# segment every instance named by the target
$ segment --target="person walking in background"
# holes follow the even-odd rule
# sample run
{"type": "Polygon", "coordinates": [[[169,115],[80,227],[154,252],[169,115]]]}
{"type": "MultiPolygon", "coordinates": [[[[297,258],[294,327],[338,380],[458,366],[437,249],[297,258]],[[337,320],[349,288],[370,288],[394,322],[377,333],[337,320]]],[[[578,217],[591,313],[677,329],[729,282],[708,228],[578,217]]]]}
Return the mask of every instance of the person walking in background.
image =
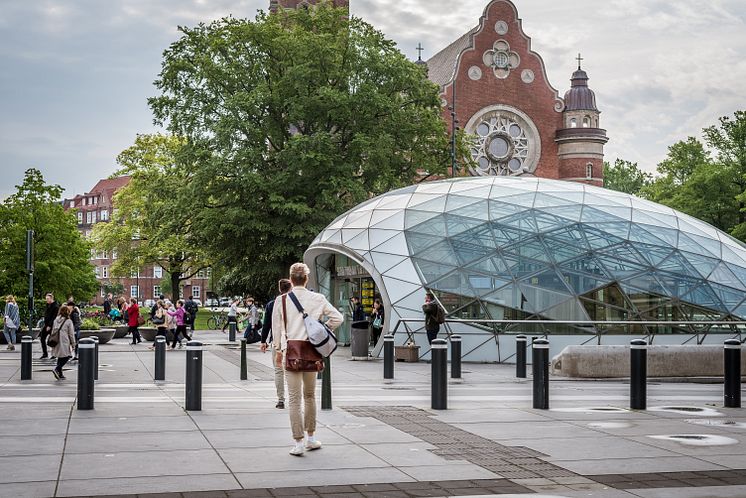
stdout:
{"type": "MultiPolygon", "coordinates": [[[[292,302],[287,303],[289,294],[298,300],[307,316],[319,320],[326,319],[326,323],[333,331],[343,322],[343,315],[329,303],[324,296],[306,289],[310,269],[304,263],[294,263],[290,269],[290,279],[293,289],[290,293],[278,297],[273,305],[272,324],[276,354],[275,362],[282,364],[284,355],[289,354],[288,347],[289,342],[312,348],[309,343],[303,315],[298,311],[292,302]]],[[[315,438],[316,422],[316,406],[315,391],[317,371],[292,371],[286,370],[285,374],[288,388],[289,412],[292,435],[295,442],[289,454],[296,456],[302,456],[305,450],[319,450],[323,444],[315,438]],[[303,444],[304,430],[307,435],[305,445],[303,444]]]]}
{"type": "Polygon", "coordinates": [[[176,334],[177,323],[176,322],[176,316],[169,314],[169,311],[173,312],[175,309],[174,305],[169,301],[164,301],[164,309],[166,316],[166,321],[167,333],[170,332],[172,341],[176,334]]]}
{"type": "Polygon", "coordinates": [[[360,300],[357,296],[353,296],[350,301],[352,320],[356,322],[365,320],[365,313],[363,307],[360,302],[360,300]]]}
{"type": "Polygon", "coordinates": [[[443,310],[437,302],[434,295],[430,292],[426,292],[425,302],[422,307],[423,312],[425,316],[425,328],[429,344],[436,338],[439,332],[441,323],[443,323],[445,315],[443,310]]]}
{"type": "Polygon", "coordinates": [[[54,295],[51,293],[47,293],[45,297],[46,303],[44,318],[44,324],[40,333],[40,338],[42,350],[42,356],[38,359],[48,359],[47,338],[52,331],[55,320],[59,314],[60,306],[58,302],[54,300],[54,295]]]}
{"type": "Polygon", "coordinates": [[[4,310],[4,323],[3,332],[7,345],[7,350],[11,351],[15,351],[16,332],[20,327],[20,318],[19,309],[14,296],[9,294],[5,299],[6,303],[4,310]]]}
{"type": "Polygon", "coordinates": [[[112,294],[108,293],[103,303],[103,311],[106,316],[109,316],[111,312],[112,308],[112,294]]]}
{"type": "Polygon", "coordinates": [[[80,309],[76,306],[73,298],[70,296],[66,304],[70,311],[70,319],[73,325],[75,338],[74,354],[71,361],[77,361],[77,344],[80,339],[80,332],[82,324],[81,314],[80,309]]]}
{"type": "Polygon", "coordinates": [[[235,323],[238,329],[238,310],[239,298],[235,298],[231,303],[227,315],[227,321],[223,324],[222,332],[225,333],[225,329],[229,326],[230,323],[235,323]]]}
{"type": "MultiPolygon", "coordinates": [[[[166,322],[169,317],[167,315],[165,310],[165,306],[162,300],[158,300],[160,301],[156,301],[153,307],[153,316],[151,319],[152,323],[156,326],[157,329],[156,336],[160,336],[167,337],[167,327],[166,322]]],[[[155,349],[155,344],[150,346],[150,349],[155,349]]]]}
{"type": "Polygon", "coordinates": [[[199,308],[198,304],[194,300],[191,294],[186,301],[184,308],[188,315],[187,323],[190,327],[194,334],[196,318],[199,308]]]}
{"type": "Polygon", "coordinates": [[[176,329],[173,335],[173,341],[171,347],[172,351],[175,348],[178,340],[178,347],[181,348],[182,344],[178,336],[183,335],[187,341],[191,340],[187,333],[187,327],[185,321],[185,316],[186,312],[184,308],[184,303],[181,299],[177,301],[175,311],[170,309],[167,312],[168,315],[175,318],[176,324],[176,329]]]}
{"type": "MultiPolygon", "coordinates": [[[[260,348],[263,353],[268,349],[268,344],[272,342],[272,361],[273,363],[275,384],[278,400],[275,408],[281,409],[285,409],[285,373],[282,361],[277,362],[277,356],[272,335],[272,319],[274,304],[274,299],[269,301],[265,309],[264,320],[261,333],[261,341],[260,348]]],[[[288,292],[292,289],[292,285],[289,279],[280,279],[278,282],[278,289],[281,295],[288,292]]]]}
{"type": "Polygon", "coordinates": [[[382,303],[380,299],[376,298],[373,304],[373,308],[370,317],[371,338],[374,348],[378,341],[382,331],[385,317],[382,303]]]}
{"type": "Polygon", "coordinates": [[[128,329],[132,334],[132,345],[139,344],[142,340],[138,328],[140,324],[140,317],[139,308],[136,297],[130,297],[130,303],[126,310],[128,318],[128,329]]]}
{"type": "Polygon", "coordinates": [[[55,343],[52,347],[52,353],[57,358],[57,362],[53,372],[54,376],[59,380],[64,379],[63,368],[72,355],[72,351],[76,343],[74,328],[70,315],[70,306],[61,306],[59,309],[59,314],[54,321],[52,330],[49,336],[55,343]]]}

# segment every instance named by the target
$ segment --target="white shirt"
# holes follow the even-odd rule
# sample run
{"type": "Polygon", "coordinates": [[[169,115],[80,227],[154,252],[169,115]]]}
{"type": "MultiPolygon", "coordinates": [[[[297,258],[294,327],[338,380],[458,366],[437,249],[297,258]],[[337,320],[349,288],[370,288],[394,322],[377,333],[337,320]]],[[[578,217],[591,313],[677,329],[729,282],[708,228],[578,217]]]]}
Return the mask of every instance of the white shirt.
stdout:
{"type": "MultiPolygon", "coordinates": [[[[273,306],[272,321],[272,330],[279,332],[272,334],[275,348],[285,351],[288,340],[307,340],[308,336],[302,314],[297,309],[292,300],[287,296],[285,305],[287,312],[287,329],[283,317],[283,295],[277,297],[273,306]]],[[[294,287],[292,291],[309,317],[319,320],[325,321],[326,325],[334,331],[343,321],[343,315],[327,301],[323,295],[310,291],[303,287],[294,287]]]]}

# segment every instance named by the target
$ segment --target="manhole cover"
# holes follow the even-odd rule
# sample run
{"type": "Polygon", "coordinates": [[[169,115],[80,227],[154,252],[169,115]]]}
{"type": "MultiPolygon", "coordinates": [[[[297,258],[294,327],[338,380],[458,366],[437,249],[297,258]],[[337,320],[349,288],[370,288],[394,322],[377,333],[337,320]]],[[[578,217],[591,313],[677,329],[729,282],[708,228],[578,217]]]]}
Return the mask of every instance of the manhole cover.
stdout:
{"type": "Polygon", "coordinates": [[[707,408],[687,406],[663,406],[659,407],[652,407],[648,408],[649,411],[670,412],[684,414],[691,414],[708,417],[717,416],[722,416],[723,414],[711,408],[707,408]]]}
{"type": "Polygon", "coordinates": [[[692,446],[721,446],[737,444],[738,440],[724,436],[701,434],[679,434],[675,435],[662,435],[648,436],[649,438],[661,440],[669,440],[676,441],[682,444],[692,446]]]}
{"type": "Polygon", "coordinates": [[[746,428],[746,422],[738,422],[733,420],[711,419],[686,419],[685,422],[697,425],[708,426],[735,428],[741,429],[746,428]]]}

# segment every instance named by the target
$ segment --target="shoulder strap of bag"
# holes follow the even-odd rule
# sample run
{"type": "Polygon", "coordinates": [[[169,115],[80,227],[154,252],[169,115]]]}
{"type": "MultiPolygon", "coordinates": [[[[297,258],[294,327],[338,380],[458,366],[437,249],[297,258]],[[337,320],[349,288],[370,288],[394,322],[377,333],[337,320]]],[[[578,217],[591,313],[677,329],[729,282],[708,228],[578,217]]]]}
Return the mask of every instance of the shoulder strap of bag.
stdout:
{"type": "Polygon", "coordinates": [[[297,298],[294,294],[295,293],[291,292],[287,294],[293,302],[295,305],[297,309],[303,316],[306,319],[307,315],[304,310],[304,309],[297,298]]]}
{"type": "Polygon", "coordinates": [[[282,306],[283,308],[282,313],[283,317],[284,329],[283,333],[287,340],[287,318],[286,301],[287,295],[283,295],[282,298],[282,306]]]}
{"type": "Polygon", "coordinates": [[[65,318],[58,328],[57,329],[52,331],[52,334],[59,334],[62,328],[68,320],[70,318],[65,318]]]}

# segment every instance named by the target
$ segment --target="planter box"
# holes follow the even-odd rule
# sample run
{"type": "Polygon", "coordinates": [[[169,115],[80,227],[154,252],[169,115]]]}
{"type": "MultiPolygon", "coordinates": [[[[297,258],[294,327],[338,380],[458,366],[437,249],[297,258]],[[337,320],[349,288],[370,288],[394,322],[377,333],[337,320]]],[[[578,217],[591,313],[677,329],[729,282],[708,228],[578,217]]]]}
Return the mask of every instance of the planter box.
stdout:
{"type": "MultiPolygon", "coordinates": [[[[149,327],[140,327],[139,330],[143,340],[151,342],[154,342],[157,334],[157,328],[149,327]]],[[[173,333],[169,330],[166,335],[167,342],[173,341],[173,333]]]]}
{"type": "Polygon", "coordinates": [[[123,338],[127,336],[129,327],[126,325],[119,325],[115,327],[114,326],[115,331],[114,338],[116,339],[123,338]]]}
{"type": "Polygon", "coordinates": [[[394,346],[395,359],[396,361],[413,362],[419,362],[419,354],[420,346],[415,346],[411,347],[407,346],[394,346]]]}
{"type": "MultiPolygon", "coordinates": [[[[25,329],[22,332],[17,330],[16,333],[16,344],[21,344],[21,337],[25,335],[30,335],[35,340],[39,338],[40,333],[40,329],[34,327],[31,334],[25,329]]],[[[4,335],[0,329],[0,344],[6,344],[6,341],[4,335]]]]}
{"type": "Polygon", "coordinates": [[[83,338],[98,337],[100,345],[105,344],[112,340],[115,334],[115,329],[105,329],[104,328],[97,330],[80,330],[80,338],[83,339],[83,338]]]}

